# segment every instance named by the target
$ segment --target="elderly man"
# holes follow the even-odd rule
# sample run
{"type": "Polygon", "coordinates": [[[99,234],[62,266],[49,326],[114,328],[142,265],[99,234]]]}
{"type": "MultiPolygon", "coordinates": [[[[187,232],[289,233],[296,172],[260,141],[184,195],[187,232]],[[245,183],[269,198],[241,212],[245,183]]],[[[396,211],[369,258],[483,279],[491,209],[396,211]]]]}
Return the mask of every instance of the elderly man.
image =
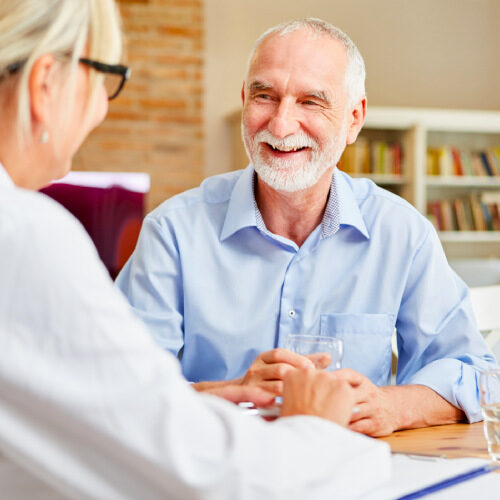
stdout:
{"type": "Polygon", "coordinates": [[[370,435],[384,435],[398,429],[481,419],[477,385],[477,370],[494,366],[495,361],[476,329],[467,288],[448,265],[434,228],[410,204],[364,179],[354,180],[335,167],[346,145],[354,142],[366,118],[365,65],[357,48],[343,32],[321,20],[309,19],[276,26],[260,37],[251,56],[242,92],[243,107],[242,128],[245,145],[252,163],[247,169],[207,179],[199,188],[170,199],[147,217],[135,252],[116,281],[159,344],[180,357],[184,375],[202,389],[234,378],[242,384],[257,384],[280,395],[284,375],[300,366],[304,360],[280,348],[289,333],[316,334],[341,338],[345,344],[344,368],[336,374],[356,388],[356,409],[349,428],[370,435]],[[396,386],[388,386],[391,362],[391,337],[395,327],[398,334],[399,360],[396,386]]]}

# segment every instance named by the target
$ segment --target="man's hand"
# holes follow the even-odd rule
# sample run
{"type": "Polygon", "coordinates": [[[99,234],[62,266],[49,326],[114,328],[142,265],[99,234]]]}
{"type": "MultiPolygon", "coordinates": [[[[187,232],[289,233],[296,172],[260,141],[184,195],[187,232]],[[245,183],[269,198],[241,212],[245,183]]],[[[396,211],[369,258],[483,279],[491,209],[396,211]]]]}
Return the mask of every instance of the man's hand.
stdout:
{"type": "Polygon", "coordinates": [[[408,429],[459,422],[463,420],[465,416],[463,412],[451,404],[430,388],[422,385],[411,385],[378,387],[360,373],[350,369],[342,369],[334,372],[334,376],[349,383],[355,392],[355,408],[348,427],[352,430],[375,437],[388,435],[397,430],[408,429]]]}
{"type": "Polygon", "coordinates": [[[355,399],[355,391],[347,381],[336,378],[334,373],[309,368],[290,371],[284,379],[283,401],[281,411],[281,417],[297,415],[312,415],[327,419],[345,427],[349,424],[355,399]]]}
{"type": "MultiPolygon", "coordinates": [[[[193,383],[192,387],[199,392],[207,392],[218,395],[225,393],[220,389],[227,386],[234,387],[238,385],[260,387],[265,391],[273,393],[276,396],[281,396],[283,391],[283,378],[291,371],[305,367],[314,367],[318,369],[326,368],[330,364],[331,358],[330,354],[326,353],[319,353],[303,356],[281,348],[278,348],[262,353],[256,358],[244,376],[240,379],[221,381],[208,381],[193,383]]],[[[236,389],[231,389],[227,394],[236,389]]]]}
{"type": "Polygon", "coordinates": [[[333,374],[339,379],[349,383],[354,390],[355,398],[355,409],[350,421],[349,426],[351,430],[375,437],[388,435],[399,428],[398,411],[398,404],[393,400],[389,387],[377,387],[369,379],[358,372],[350,369],[340,369],[333,374]]]}
{"type": "Polygon", "coordinates": [[[278,348],[262,353],[258,356],[249,368],[247,372],[239,382],[243,385],[252,385],[260,387],[279,396],[283,394],[283,380],[287,374],[293,371],[307,367],[313,368],[315,366],[322,367],[325,362],[324,355],[316,356],[312,359],[281,348],[278,348]]]}
{"type": "Polygon", "coordinates": [[[266,391],[259,387],[236,385],[227,385],[223,386],[214,387],[198,392],[208,393],[225,399],[234,403],[247,402],[252,402],[257,407],[263,407],[271,405],[275,399],[275,394],[266,391]]]}

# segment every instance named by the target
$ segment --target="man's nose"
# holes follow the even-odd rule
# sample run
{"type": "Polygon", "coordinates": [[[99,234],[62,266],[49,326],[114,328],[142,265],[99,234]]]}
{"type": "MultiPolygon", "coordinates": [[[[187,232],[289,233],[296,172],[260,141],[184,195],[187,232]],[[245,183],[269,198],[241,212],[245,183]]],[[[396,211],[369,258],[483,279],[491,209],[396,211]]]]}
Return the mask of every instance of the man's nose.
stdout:
{"type": "Polygon", "coordinates": [[[297,115],[296,116],[295,104],[286,100],[282,100],[277,107],[274,114],[269,123],[268,129],[276,138],[283,138],[299,131],[300,126],[297,115]]]}

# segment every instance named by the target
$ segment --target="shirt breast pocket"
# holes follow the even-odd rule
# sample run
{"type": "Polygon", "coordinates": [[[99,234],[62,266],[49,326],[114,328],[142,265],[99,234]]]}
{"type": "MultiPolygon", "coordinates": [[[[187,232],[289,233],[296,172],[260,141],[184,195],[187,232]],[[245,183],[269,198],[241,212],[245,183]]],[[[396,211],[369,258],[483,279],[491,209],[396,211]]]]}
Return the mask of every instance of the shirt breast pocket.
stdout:
{"type": "Polygon", "coordinates": [[[321,335],[342,339],[344,344],[344,352],[342,367],[354,369],[367,377],[374,383],[378,385],[386,385],[390,379],[392,352],[391,341],[396,319],[394,314],[359,314],[338,313],[334,314],[324,314],[320,316],[320,329],[321,335]]]}

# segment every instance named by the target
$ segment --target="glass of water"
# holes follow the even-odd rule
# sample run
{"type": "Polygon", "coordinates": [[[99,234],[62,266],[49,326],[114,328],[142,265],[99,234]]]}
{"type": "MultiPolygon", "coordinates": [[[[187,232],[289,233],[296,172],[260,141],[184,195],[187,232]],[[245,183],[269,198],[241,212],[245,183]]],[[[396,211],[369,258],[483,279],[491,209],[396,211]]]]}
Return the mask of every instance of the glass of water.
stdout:
{"type": "Polygon", "coordinates": [[[284,348],[294,352],[303,355],[319,354],[326,353],[330,355],[331,359],[330,364],[323,369],[331,371],[341,368],[343,353],[343,340],[326,336],[301,335],[293,334],[287,336],[284,348]]]}
{"type": "Polygon", "coordinates": [[[480,389],[481,405],[484,421],[484,430],[488,446],[488,451],[493,461],[500,461],[500,369],[493,370],[483,371],[480,376],[480,389]]]}

